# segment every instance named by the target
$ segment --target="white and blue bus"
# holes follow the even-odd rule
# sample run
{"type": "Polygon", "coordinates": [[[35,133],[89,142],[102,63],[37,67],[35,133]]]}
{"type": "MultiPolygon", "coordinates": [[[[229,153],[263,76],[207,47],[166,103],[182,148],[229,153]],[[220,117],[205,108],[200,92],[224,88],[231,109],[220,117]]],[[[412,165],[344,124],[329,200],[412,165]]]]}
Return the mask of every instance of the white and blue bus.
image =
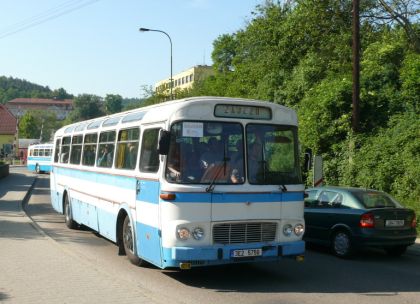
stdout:
{"type": "Polygon", "coordinates": [[[187,270],[191,267],[246,262],[275,261],[287,256],[302,260],[305,249],[303,209],[304,187],[301,179],[298,152],[297,117],[294,110],[273,103],[241,99],[213,97],[197,97],[172,101],[65,126],[55,133],[53,169],[51,173],[51,201],[55,210],[65,215],[66,225],[70,228],[86,225],[118,245],[119,254],[126,254],[132,263],[139,265],[146,261],[161,268],[175,267],[187,270]]]}
{"type": "Polygon", "coordinates": [[[49,143],[44,144],[38,144],[29,146],[27,152],[27,166],[28,170],[37,172],[35,173],[49,172],[51,171],[52,155],[53,144],[49,143]]]}

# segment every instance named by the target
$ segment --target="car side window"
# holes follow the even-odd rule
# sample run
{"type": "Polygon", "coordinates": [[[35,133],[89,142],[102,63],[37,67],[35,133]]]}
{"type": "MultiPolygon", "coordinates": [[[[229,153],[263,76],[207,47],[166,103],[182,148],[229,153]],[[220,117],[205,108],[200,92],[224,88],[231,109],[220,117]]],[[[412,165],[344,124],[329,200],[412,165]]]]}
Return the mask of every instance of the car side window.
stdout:
{"type": "Polygon", "coordinates": [[[318,199],[318,203],[319,207],[324,208],[330,208],[335,207],[333,208],[341,207],[343,202],[343,195],[334,191],[322,191],[319,196],[318,199]]]}

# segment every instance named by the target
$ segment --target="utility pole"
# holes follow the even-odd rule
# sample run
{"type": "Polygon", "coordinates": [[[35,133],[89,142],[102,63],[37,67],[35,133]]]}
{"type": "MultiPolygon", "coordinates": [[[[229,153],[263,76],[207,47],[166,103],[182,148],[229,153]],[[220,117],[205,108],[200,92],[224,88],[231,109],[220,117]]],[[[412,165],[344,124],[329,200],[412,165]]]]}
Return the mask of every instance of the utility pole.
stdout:
{"type": "Polygon", "coordinates": [[[352,129],[355,134],[359,129],[359,116],[360,110],[359,106],[360,102],[360,37],[359,14],[359,0],[353,0],[353,4],[352,17],[353,23],[352,44],[353,64],[352,99],[352,129]]]}

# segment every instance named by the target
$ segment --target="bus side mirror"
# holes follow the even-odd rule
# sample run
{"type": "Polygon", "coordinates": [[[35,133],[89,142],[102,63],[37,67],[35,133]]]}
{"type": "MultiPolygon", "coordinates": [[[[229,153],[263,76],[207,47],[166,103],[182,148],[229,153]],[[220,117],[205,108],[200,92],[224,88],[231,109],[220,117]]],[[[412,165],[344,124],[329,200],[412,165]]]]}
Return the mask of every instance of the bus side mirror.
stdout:
{"type": "Polygon", "coordinates": [[[307,172],[311,170],[312,162],[312,151],[309,149],[308,148],[305,152],[304,157],[304,171],[307,172]]]}
{"type": "Polygon", "coordinates": [[[158,149],[158,153],[161,155],[167,155],[169,151],[170,141],[170,131],[162,130],[160,130],[159,136],[158,149]]]}

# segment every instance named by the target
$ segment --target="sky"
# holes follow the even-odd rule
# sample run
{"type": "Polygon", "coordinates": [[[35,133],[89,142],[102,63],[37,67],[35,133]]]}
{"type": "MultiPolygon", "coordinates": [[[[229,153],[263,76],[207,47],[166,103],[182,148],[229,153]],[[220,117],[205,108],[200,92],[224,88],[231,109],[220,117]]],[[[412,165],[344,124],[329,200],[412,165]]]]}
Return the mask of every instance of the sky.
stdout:
{"type": "Polygon", "coordinates": [[[87,93],[104,97],[108,94],[118,94],[126,98],[139,98],[144,96],[144,86],[153,86],[156,82],[170,77],[170,41],[164,34],[156,32],[139,32],[140,27],[162,30],[169,34],[172,40],[173,70],[174,75],[197,65],[212,65],[211,54],[213,47],[213,41],[222,34],[231,34],[245,27],[257,5],[265,0],[62,0],[0,0],[0,76],[23,79],[53,89],[64,88],[67,92],[76,95],[87,93]]]}

